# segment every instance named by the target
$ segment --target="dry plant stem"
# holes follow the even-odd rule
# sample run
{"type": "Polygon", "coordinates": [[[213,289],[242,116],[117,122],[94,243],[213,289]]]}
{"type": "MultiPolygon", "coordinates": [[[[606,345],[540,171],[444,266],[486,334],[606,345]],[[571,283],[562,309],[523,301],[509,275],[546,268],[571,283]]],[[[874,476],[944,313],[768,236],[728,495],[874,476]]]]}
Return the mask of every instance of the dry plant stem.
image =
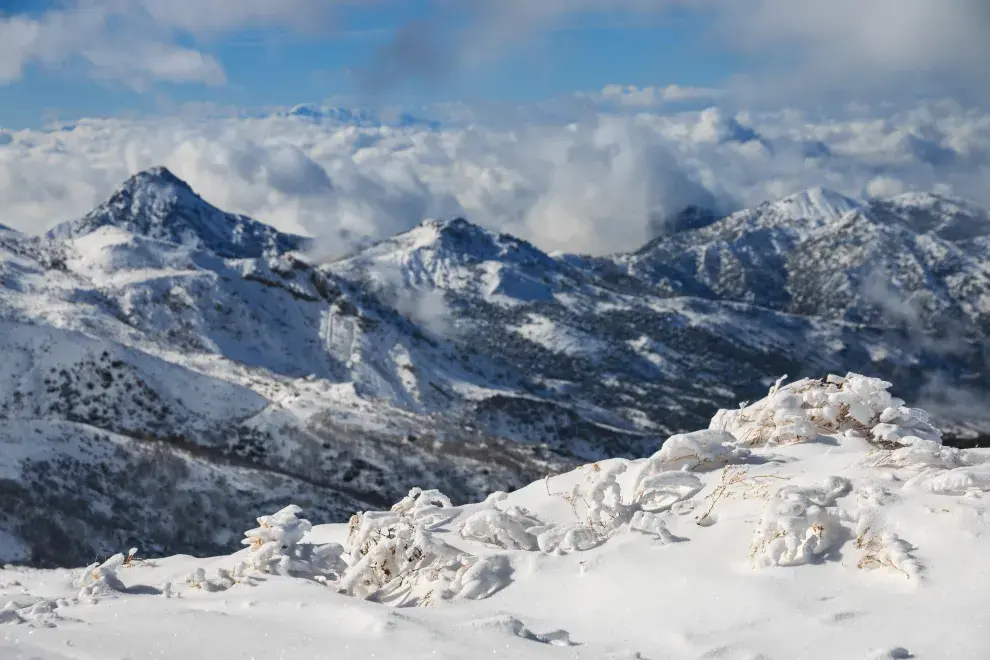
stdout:
{"type": "Polygon", "coordinates": [[[888,557],[881,556],[886,546],[881,537],[872,532],[870,528],[866,528],[857,538],[856,547],[865,552],[857,564],[858,568],[863,569],[870,566],[885,566],[893,569],[903,574],[910,580],[910,575],[907,571],[893,563],[893,561],[888,557]]]}
{"type": "Polygon", "coordinates": [[[718,502],[723,498],[729,496],[732,488],[741,485],[747,485],[747,490],[744,497],[751,493],[757,497],[765,497],[774,479],[784,481],[788,478],[775,475],[762,475],[750,477],[748,473],[749,467],[740,467],[726,466],[722,471],[720,482],[712,493],[705,498],[712,501],[708,509],[698,520],[704,520],[710,516],[718,502]]]}

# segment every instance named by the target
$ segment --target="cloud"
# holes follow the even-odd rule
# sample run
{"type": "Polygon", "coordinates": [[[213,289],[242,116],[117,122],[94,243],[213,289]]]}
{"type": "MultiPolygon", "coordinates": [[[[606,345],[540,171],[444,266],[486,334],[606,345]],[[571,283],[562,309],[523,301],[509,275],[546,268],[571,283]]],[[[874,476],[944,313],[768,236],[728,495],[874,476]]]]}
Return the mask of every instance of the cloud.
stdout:
{"type": "Polygon", "coordinates": [[[202,0],[132,0],[131,5],[138,11],[145,13],[158,24],[196,35],[207,36],[226,33],[255,27],[282,28],[309,34],[330,33],[336,25],[337,12],[348,5],[365,5],[386,4],[372,0],[278,0],[202,0]]]}
{"type": "Polygon", "coordinates": [[[226,79],[223,67],[217,58],[204,51],[201,44],[215,38],[253,28],[290,31],[294,33],[329,36],[341,27],[336,18],[341,7],[354,4],[376,4],[375,0],[281,0],[168,0],[71,0],[39,14],[0,14],[0,84],[20,80],[28,66],[36,65],[55,70],[78,64],[94,78],[124,82],[137,90],[147,90],[154,82],[223,84],[226,79]]]}
{"type": "MultiPolygon", "coordinates": [[[[363,72],[364,81],[372,81],[378,90],[408,80],[438,80],[464,69],[514,53],[520,45],[553,30],[567,29],[590,15],[597,20],[663,18],[674,10],[694,12],[708,23],[707,35],[695,47],[742,53],[733,90],[750,102],[778,103],[783,99],[828,100],[832,95],[912,98],[922,94],[941,94],[983,103],[990,102],[990,39],[990,4],[984,0],[954,0],[949,4],[928,0],[622,0],[477,0],[467,3],[451,0],[433,0],[415,23],[402,27],[363,72]]],[[[651,107],[661,103],[712,98],[713,89],[608,87],[601,94],[629,106],[651,107]]]]}
{"type": "Polygon", "coordinates": [[[668,104],[692,102],[711,102],[725,95],[725,90],[712,88],[692,87],[687,87],[675,84],[671,84],[665,87],[638,87],[634,85],[625,85],[611,84],[605,86],[599,93],[591,96],[601,102],[612,102],[622,107],[639,108],[654,108],[668,104]]]}
{"type": "Polygon", "coordinates": [[[455,317],[447,303],[442,289],[429,287],[418,288],[405,281],[399,266],[379,263],[372,266],[373,270],[369,272],[370,279],[380,295],[397,311],[433,335],[450,339],[458,333],[455,321],[455,317]]]}
{"type": "Polygon", "coordinates": [[[516,234],[545,249],[599,253],[636,248],[655,234],[668,216],[691,204],[728,211],[823,184],[853,197],[884,196],[910,190],[942,190],[990,205],[990,114],[942,101],[925,101],[893,111],[887,106],[854,106],[825,114],[789,109],[771,112],[720,107],[671,114],[644,110],[632,114],[591,107],[586,101],[570,106],[515,108],[512,113],[472,112],[464,105],[428,109],[441,120],[439,128],[422,124],[381,126],[365,120],[360,126],[337,121],[329,110],[310,118],[279,111],[259,116],[192,113],[181,118],[133,120],[82,120],[64,129],[16,131],[0,147],[0,223],[35,233],[90,210],[135,170],[164,163],[216,206],[258,218],[282,229],[319,236],[326,256],[344,253],[355,240],[372,240],[407,230],[424,219],[463,216],[483,226],[516,234]]]}
{"type": "MultiPolygon", "coordinates": [[[[819,93],[838,90],[850,95],[868,93],[902,97],[920,93],[938,92],[959,98],[988,100],[990,71],[984,63],[990,59],[990,4],[983,0],[955,0],[949,3],[917,0],[727,0],[713,3],[717,8],[717,32],[728,46],[752,52],[782,55],[791,61],[790,66],[773,66],[774,74],[786,83],[787,92],[809,91],[819,93]]],[[[761,84],[757,93],[768,92],[761,84]]],[[[756,79],[766,83],[767,75],[756,79]]]]}
{"type": "Polygon", "coordinates": [[[50,10],[38,16],[13,15],[0,17],[0,83],[16,81],[24,75],[25,68],[33,64],[58,70],[78,61],[93,77],[122,81],[137,89],[144,89],[153,81],[218,84],[225,81],[224,69],[215,58],[198,50],[179,45],[168,32],[132,13],[132,4],[125,2],[94,2],[80,2],[70,8],[50,10]]]}

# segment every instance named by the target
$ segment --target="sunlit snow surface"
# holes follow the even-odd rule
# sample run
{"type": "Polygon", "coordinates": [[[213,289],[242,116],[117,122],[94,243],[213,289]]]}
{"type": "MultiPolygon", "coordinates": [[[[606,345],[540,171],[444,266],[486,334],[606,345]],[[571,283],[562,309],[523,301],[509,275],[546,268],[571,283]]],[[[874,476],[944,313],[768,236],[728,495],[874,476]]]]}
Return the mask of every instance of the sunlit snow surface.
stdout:
{"type": "Polygon", "coordinates": [[[990,570],[986,563],[990,450],[961,451],[944,447],[925,413],[891,397],[882,381],[852,376],[774,385],[767,398],[740,410],[719,411],[708,430],[673,437],[649,459],[602,461],[475,504],[455,507],[440,492],[415,490],[388,512],[364,512],[345,525],[309,525],[295,507],[259,519],[259,527],[245,533],[247,549],[232,556],[203,559],[180,556],[148,562],[122,554],[81,571],[10,569],[1,571],[0,657],[21,659],[130,658],[690,658],[773,659],[985,658],[990,643],[990,570]]]}

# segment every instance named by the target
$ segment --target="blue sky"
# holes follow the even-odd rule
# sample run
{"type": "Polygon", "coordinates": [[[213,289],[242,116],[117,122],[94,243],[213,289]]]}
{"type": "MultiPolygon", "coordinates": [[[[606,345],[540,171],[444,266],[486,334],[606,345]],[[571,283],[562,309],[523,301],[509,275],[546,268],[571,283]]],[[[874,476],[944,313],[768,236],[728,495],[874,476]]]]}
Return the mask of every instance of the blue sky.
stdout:
{"type": "Polygon", "coordinates": [[[283,106],[342,97],[357,105],[417,105],[440,101],[532,101],[597,90],[611,84],[632,85],[746,89],[752,98],[779,104],[807,103],[819,97],[862,100],[935,92],[969,102],[990,100],[990,39],[990,5],[984,0],[954,0],[951,12],[930,0],[663,0],[0,0],[0,127],[29,127],[86,116],[125,116],[171,113],[192,102],[234,107],[283,106]]]}
{"type": "MultiPolygon", "coordinates": [[[[421,104],[446,100],[533,101],[581,91],[595,91],[613,83],[653,86],[679,85],[710,87],[722,84],[739,69],[739,56],[717,49],[706,34],[707,20],[701,13],[680,11],[662,15],[636,15],[602,12],[574,15],[480,63],[462,68],[453,65],[441,76],[401,76],[383,92],[370,95],[355,74],[375,62],[376,54],[387,48],[395,31],[424,18],[438,34],[456,27],[456,21],[430,10],[426,2],[416,0],[383,7],[349,8],[337,15],[341,25],[330,34],[307,35],[291,29],[250,27],[198,40],[179,33],[175,40],[216,58],[226,72],[225,84],[159,81],[136,87],[129,81],[93,75],[71,55],[55,66],[28,63],[19,79],[0,84],[0,127],[34,127],[53,120],[68,120],[84,116],[125,116],[170,112],[189,102],[203,102],[236,107],[298,104],[344,96],[363,106],[384,103],[421,104]]],[[[40,0],[3,0],[0,4],[9,13],[38,17],[58,5],[40,0]]]]}

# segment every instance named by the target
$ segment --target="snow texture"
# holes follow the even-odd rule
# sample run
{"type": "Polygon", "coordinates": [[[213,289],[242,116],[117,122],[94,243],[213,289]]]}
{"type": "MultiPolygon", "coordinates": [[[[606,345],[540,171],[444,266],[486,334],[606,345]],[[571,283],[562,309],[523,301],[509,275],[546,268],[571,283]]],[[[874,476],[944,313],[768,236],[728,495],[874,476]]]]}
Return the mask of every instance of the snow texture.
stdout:
{"type": "Polygon", "coordinates": [[[358,512],[347,525],[311,525],[294,504],[257,519],[258,525],[244,533],[245,550],[209,560],[178,556],[146,563],[133,548],[63,579],[58,572],[9,567],[0,571],[4,657],[61,660],[76,653],[114,657],[207,652],[218,659],[289,653],[294,657],[479,657],[493,653],[522,658],[560,657],[553,648],[568,647],[580,658],[837,658],[981,657],[990,639],[986,635],[987,592],[973,587],[990,579],[983,557],[990,451],[943,448],[920,411],[906,410],[887,395],[885,383],[850,373],[846,377],[775,385],[766,399],[739,411],[720,410],[712,424],[733,429],[682,434],[649,458],[606,460],[541,480],[513,493],[497,492],[478,503],[455,505],[440,491],[415,488],[388,510],[358,512]],[[788,428],[756,444],[747,433],[757,414],[788,428]],[[879,423],[909,429],[895,449],[869,432],[879,423]],[[658,592],[678,606],[655,610],[658,592]],[[268,635],[271,630],[292,630],[293,635],[268,635]],[[822,414],[830,404],[840,412],[822,414]]]}

